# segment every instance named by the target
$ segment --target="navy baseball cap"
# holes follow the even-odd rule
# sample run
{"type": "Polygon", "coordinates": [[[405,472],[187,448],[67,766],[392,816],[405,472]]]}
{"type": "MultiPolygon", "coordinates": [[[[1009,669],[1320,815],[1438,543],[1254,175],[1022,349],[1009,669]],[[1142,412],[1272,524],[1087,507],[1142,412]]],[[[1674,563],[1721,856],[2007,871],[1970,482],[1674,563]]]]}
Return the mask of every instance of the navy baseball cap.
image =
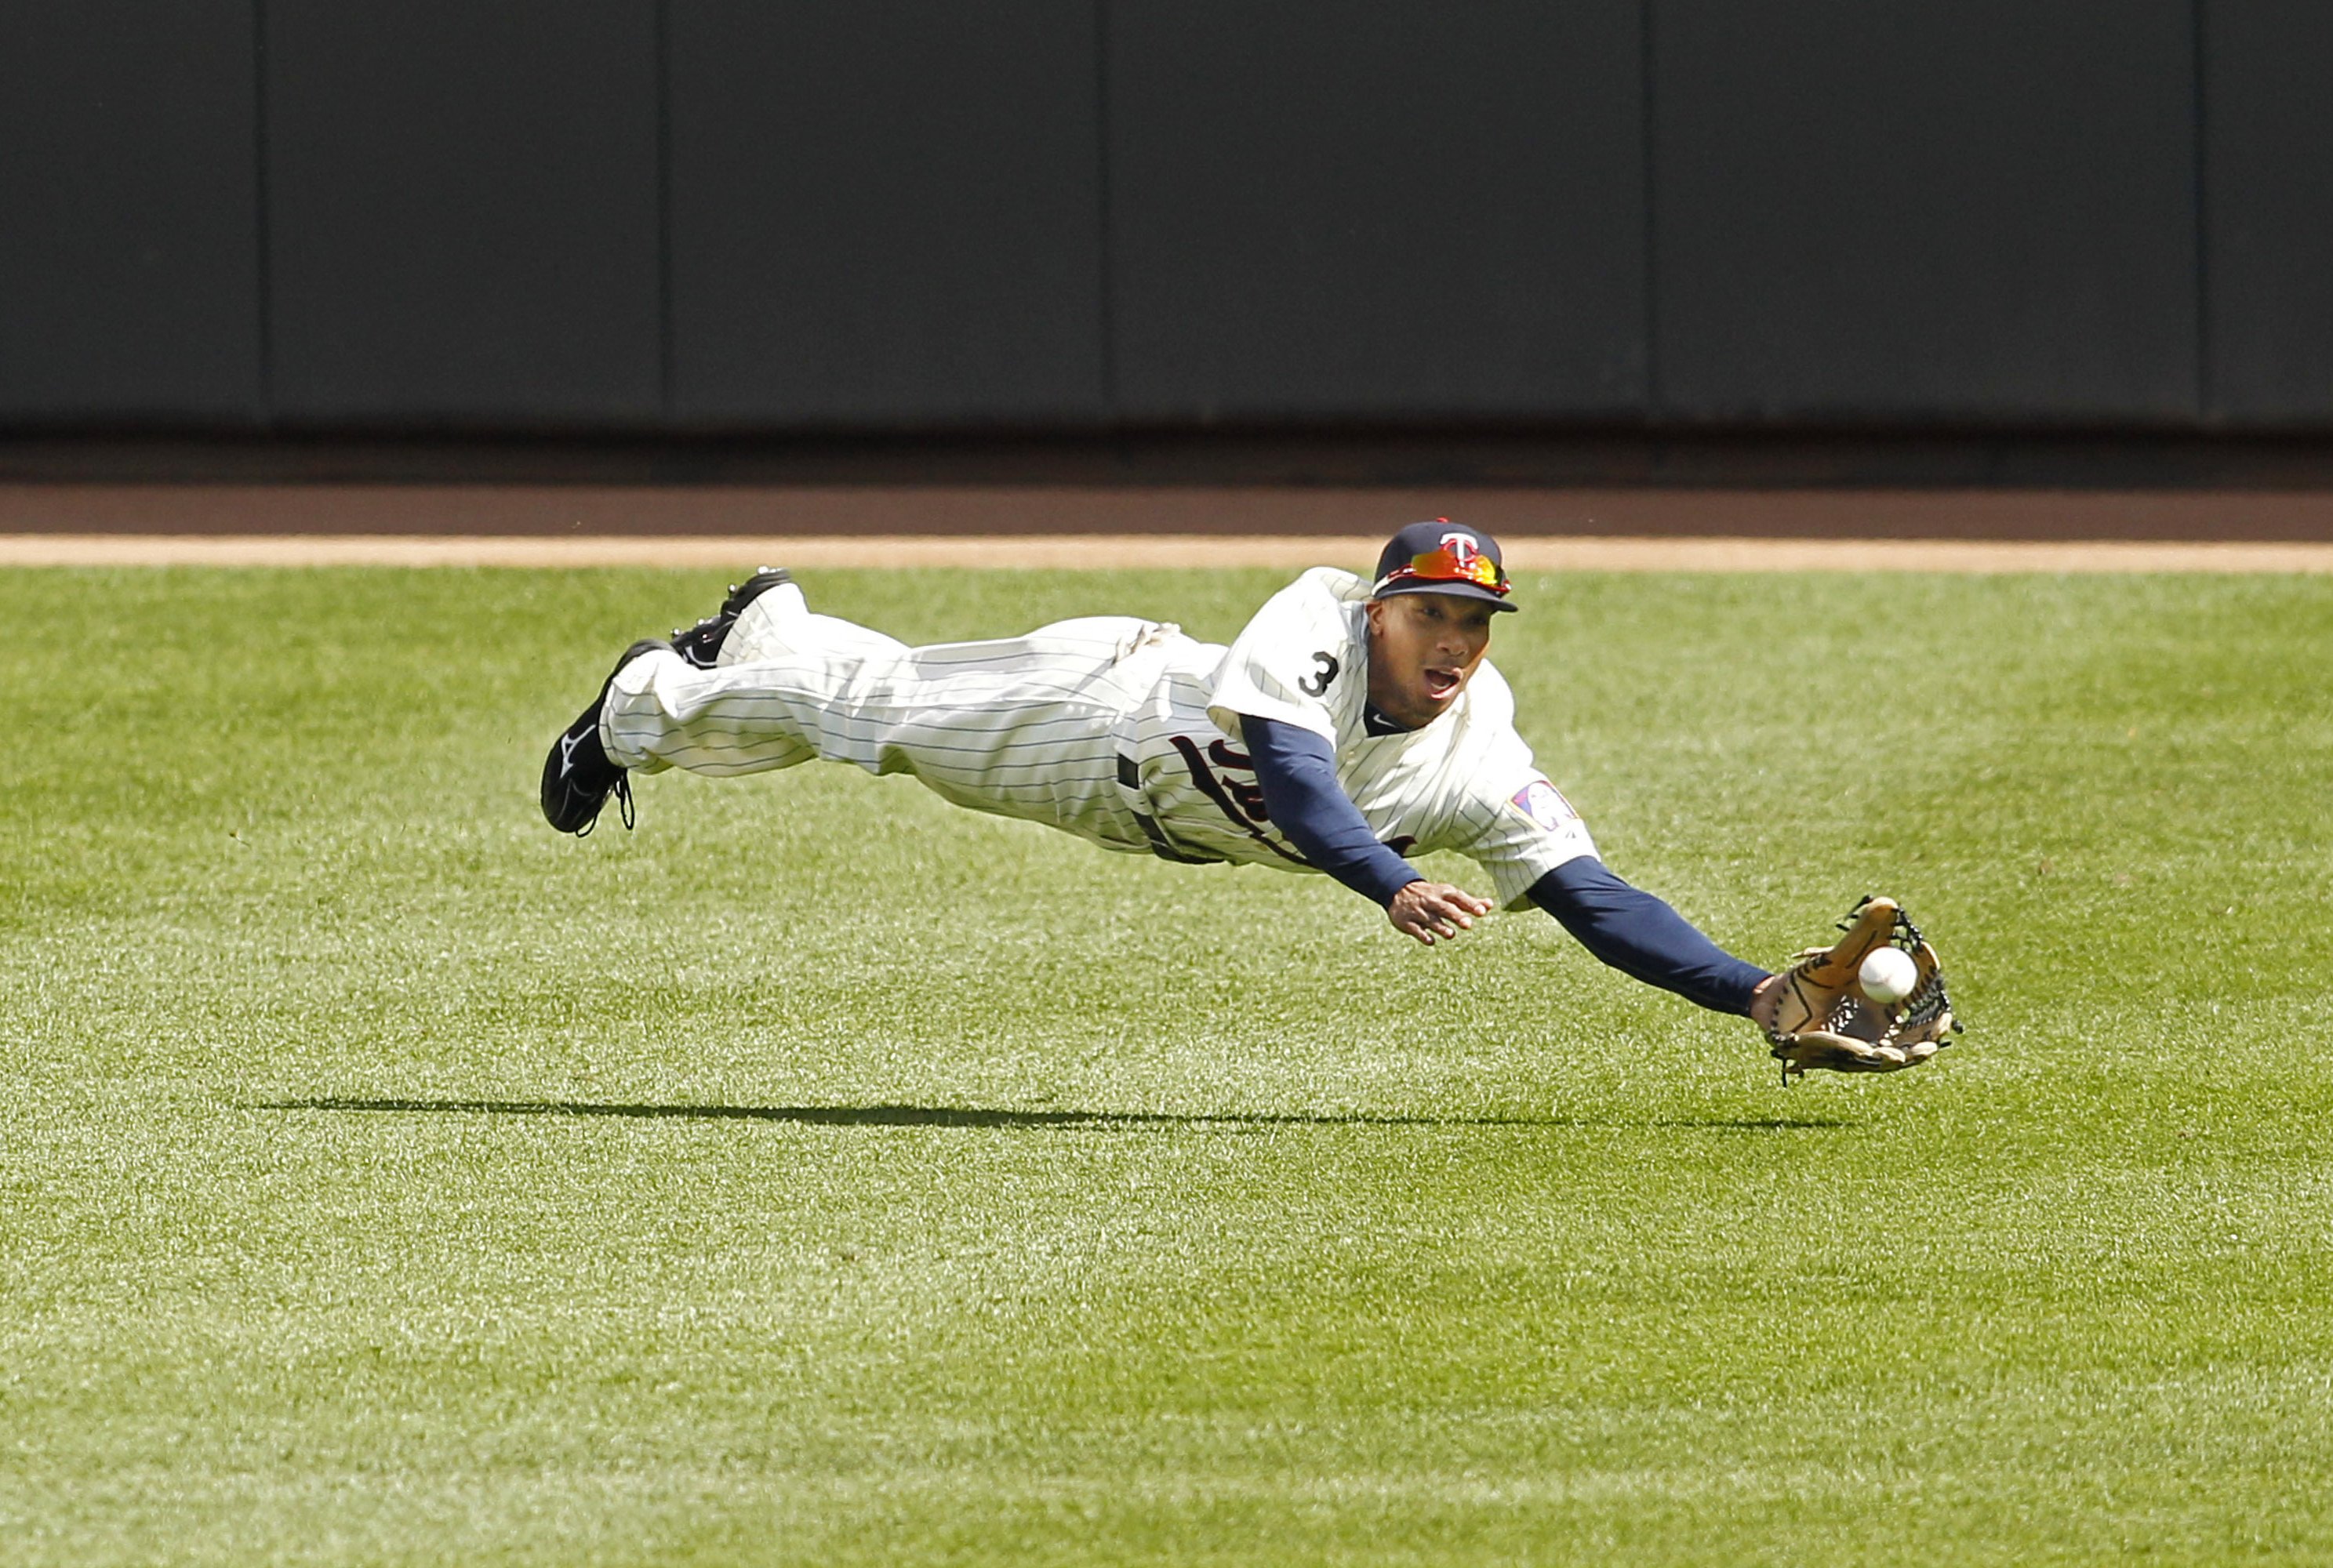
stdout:
{"type": "Polygon", "coordinates": [[[1377,567],[1374,599],[1404,593],[1435,592],[1485,600],[1501,611],[1518,607],[1505,601],[1511,587],[1502,564],[1500,549],[1494,539],[1480,530],[1452,524],[1445,517],[1409,524],[1397,531],[1382,550],[1377,567]]]}

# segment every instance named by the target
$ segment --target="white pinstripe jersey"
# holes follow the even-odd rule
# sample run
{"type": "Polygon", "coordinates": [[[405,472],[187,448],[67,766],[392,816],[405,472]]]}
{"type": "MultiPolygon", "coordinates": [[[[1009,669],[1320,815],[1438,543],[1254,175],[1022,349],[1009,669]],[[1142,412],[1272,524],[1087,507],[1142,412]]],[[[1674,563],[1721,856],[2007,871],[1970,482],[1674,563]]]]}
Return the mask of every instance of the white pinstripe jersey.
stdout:
{"type": "Polygon", "coordinates": [[[1534,765],[1531,751],[1514,730],[1512,696],[1502,675],[1485,659],[1449,710],[1421,730],[1371,736],[1366,727],[1368,583],[1349,572],[1317,567],[1265,603],[1228,650],[1183,641],[1138,716],[1131,737],[1143,794],[1174,848],[1214,858],[1308,870],[1266,816],[1240,740],[1240,714],[1297,724],[1330,741],[1339,783],[1379,838],[1404,853],[1446,849],[1468,856],[1490,873],[1501,904],[1515,905],[1547,870],[1597,850],[1583,821],[1534,765]]]}

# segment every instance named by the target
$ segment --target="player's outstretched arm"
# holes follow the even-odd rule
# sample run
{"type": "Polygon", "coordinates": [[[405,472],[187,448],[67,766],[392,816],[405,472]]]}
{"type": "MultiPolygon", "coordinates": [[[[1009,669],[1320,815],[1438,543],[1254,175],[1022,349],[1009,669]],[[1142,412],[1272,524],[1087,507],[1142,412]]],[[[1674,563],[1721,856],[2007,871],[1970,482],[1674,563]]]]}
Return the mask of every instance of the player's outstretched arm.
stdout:
{"type": "Polygon", "coordinates": [[[1336,779],[1333,751],[1327,740],[1302,726],[1242,714],[1241,729],[1271,820],[1310,863],[1384,908],[1395,929],[1426,945],[1454,938],[1491,909],[1489,903],[1450,884],[1428,882],[1378,838],[1336,779]]]}
{"type": "Polygon", "coordinates": [[[1667,990],[1712,1010],[1749,1017],[1761,987],[1772,979],[1766,970],[1727,953],[1660,898],[1624,882],[1594,856],[1581,856],[1554,868],[1531,885],[1528,895],[1600,961],[1642,981],[1667,990]]]}

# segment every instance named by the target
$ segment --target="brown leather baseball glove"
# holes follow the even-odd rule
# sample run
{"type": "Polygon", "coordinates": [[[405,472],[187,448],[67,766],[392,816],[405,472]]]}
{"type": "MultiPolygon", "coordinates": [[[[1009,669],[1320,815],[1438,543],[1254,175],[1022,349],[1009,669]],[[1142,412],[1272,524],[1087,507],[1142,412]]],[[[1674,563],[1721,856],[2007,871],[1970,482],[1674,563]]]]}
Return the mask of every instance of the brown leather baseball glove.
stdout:
{"type": "Polygon", "coordinates": [[[1936,953],[1894,901],[1868,896],[1840,924],[1845,934],[1829,947],[1806,950],[1794,957],[1789,969],[1752,1003],[1752,1018],[1771,1042],[1771,1055],[1782,1063],[1784,1085],[1815,1067],[1842,1072],[1890,1072],[1915,1066],[1932,1058],[1963,1028],[1954,1016],[1936,953]],[[1881,945],[1893,945],[1911,956],[1916,975],[1911,990],[1898,1001],[1882,1004],[1866,994],[1858,975],[1867,955],[1881,945]]]}

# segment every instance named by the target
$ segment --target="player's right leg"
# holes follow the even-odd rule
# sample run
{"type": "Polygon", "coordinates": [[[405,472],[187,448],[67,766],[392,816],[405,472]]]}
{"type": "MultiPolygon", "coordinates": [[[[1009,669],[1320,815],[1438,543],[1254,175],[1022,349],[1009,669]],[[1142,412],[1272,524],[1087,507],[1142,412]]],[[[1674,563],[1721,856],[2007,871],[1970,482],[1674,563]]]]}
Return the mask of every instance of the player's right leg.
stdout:
{"type": "Polygon", "coordinates": [[[713,668],[728,655],[728,662],[738,662],[734,654],[734,645],[751,640],[750,634],[737,631],[742,618],[753,625],[767,625],[773,620],[808,613],[801,591],[787,569],[762,566],[742,584],[732,585],[718,611],[685,630],[676,628],[671,640],[675,650],[696,668],[713,668]]]}
{"type": "Polygon", "coordinates": [[[870,658],[896,657],[910,652],[907,644],[842,618],[810,611],[799,587],[786,574],[764,569],[730,599],[736,608],[714,659],[691,659],[704,667],[725,667],[767,661],[809,652],[870,658]],[[782,580],[761,594],[750,593],[754,585],[773,577],[782,580]]]}
{"type": "Polygon", "coordinates": [[[887,735],[902,712],[919,705],[907,694],[915,650],[896,639],[838,617],[811,612],[789,573],[766,567],[732,591],[717,614],[675,636],[671,654],[629,661],[604,691],[597,729],[612,769],[652,774],[674,767],[712,776],[732,776],[785,769],[819,757],[852,762],[878,772],[898,770],[887,735]]]}
{"type": "Polygon", "coordinates": [[[642,662],[610,685],[601,722],[611,757],[622,768],[653,773],[672,767],[720,777],[788,768],[819,756],[864,762],[842,733],[857,712],[851,702],[888,690],[888,672],[911,654],[906,644],[842,619],[812,613],[788,572],[766,567],[729,594],[719,613],[674,638],[677,658],[642,662]]]}
{"type": "Polygon", "coordinates": [[[1144,846],[1121,796],[1116,728],[1156,679],[1143,650],[1157,650],[1174,629],[1134,617],[1110,617],[1057,623],[1019,638],[915,648],[840,618],[810,613],[794,586],[766,572],[763,590],[733,613],[716,647],[658,652],[628,662],[610,683],[598,712],[598,734],[613,768],[650,773],[675,767],[706,775],[731,776],[783,769],[817,758],[851,763],[878,774],[905,771],[957,804],[1046,822],[1118,846],[1144,846]]]}

